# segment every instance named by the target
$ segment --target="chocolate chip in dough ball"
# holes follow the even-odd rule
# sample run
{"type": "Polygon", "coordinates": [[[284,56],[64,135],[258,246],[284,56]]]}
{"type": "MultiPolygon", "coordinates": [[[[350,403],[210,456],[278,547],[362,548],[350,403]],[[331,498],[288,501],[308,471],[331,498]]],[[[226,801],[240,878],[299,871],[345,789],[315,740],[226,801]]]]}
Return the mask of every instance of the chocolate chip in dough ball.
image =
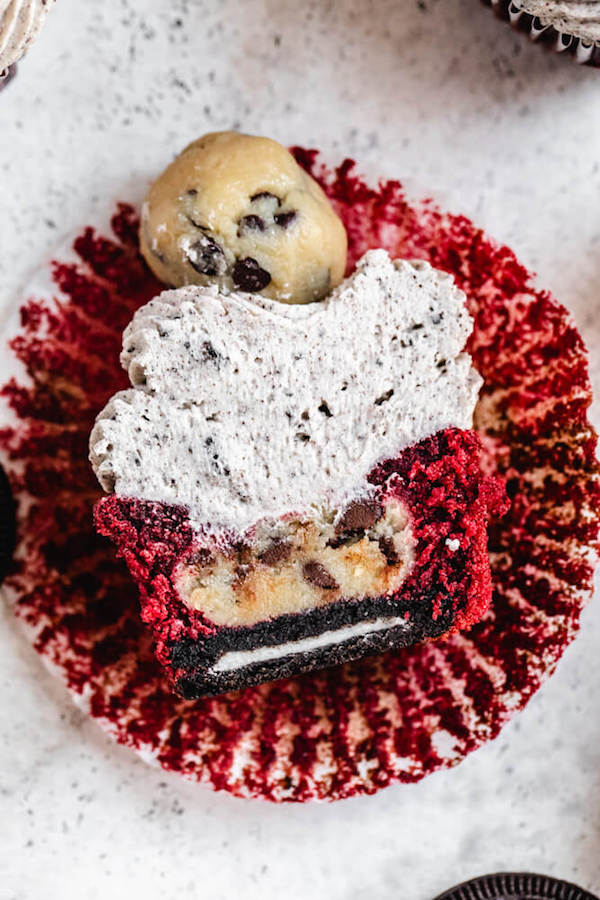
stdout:
{"type": "Polygon", "coordinates": [[[152,185],[143,207],[140,233],[141,251],[151,269],[160,280],[171,286],[218,283],[227,289],[258,293],[288,303],[306,303],[321,299],[343,279],[346,263],[347,239],[344,227],[321,188],[297,163],[288,151],[273,140],[231,132],[208,134],[189,145],[152,185]]]}

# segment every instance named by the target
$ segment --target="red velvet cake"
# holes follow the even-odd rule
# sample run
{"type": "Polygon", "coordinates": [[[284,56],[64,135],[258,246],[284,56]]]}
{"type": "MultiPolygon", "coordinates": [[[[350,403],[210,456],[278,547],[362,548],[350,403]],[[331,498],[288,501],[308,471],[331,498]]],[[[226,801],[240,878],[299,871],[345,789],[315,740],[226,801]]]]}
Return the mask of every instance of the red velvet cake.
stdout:
{"type": "Polygon", "coordinates": [[[371,251],[360,260],[354,273],[325,299],[309,305],[290,305],[214,287],[189,287],[163,293],[137,312],[124,334],[122,361],[133,387],[114,396],[98,417],[90,439],[90,459],[103,488],[116,496],[100,503],[95,517],[99,531],[113,540],[141,590],[143,617],[153,628],[159,660],[171,672],[175,689],[187,698],[215,694],[408,645],[474,624],[488,608],[491,594],[486,525],[496,494],[479,468],[480,440],[469,430],[480,382],[463,347],[471,327],[463,296],[449,277],[425,264],[392,261],[384,251],[371,251]]]}
{"type": "MultiPolygon", "coordinates": [[[[384,461],[368,475],[382,509],[389,500],[399,499],[410,512],[415,546],[411,568],[400,589],[382,596],[330,601],[301,612],[283,614],[249,626],[219,627],[183,603],[175,581],[178,567],[191,564],[202,551],[194,550],[194,536],[185,508],[134,499],[107,497],[96,508],[96,527],[115,542],[142,594],[142,619],[153,628],[159,661],[171,671],[176,691],[187,697],[212,694],[343,662],[395,647],[401,647],[468,627],[479,620],[490,605],[491,589],[486,527],[490,511],[498,512],[503,500],[497,482],[482,475],[479,463],[480,443],[475,433],[448,428],[404,451],[396,459],[384,461]]],[[[364,540],[365,528],[359,526],[345,533],[355,541],[364,540]]],[[[236,547],[236,559],[244,560],[244,550],[236,547]]]]}

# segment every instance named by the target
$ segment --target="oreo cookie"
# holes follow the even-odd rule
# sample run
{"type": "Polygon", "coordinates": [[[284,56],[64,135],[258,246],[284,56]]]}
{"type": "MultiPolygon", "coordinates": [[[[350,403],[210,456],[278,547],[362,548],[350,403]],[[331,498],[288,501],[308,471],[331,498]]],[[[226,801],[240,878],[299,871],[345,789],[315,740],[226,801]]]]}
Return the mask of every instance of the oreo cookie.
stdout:
{"type": "Polygon", "coordinates": [[[9,482],[4,470],[0,465],[0,583],[2,582],[9,569],[16,542],[16,529],[15,506],[9,482]]]}
{"type": "Polygon", "coordinates": [[[457,886],[439,896],[435,900],[600,900],[597,897],[573,884],[543,875],[527,873],[498,873],[490,875],[482,876],[457,886]]]}

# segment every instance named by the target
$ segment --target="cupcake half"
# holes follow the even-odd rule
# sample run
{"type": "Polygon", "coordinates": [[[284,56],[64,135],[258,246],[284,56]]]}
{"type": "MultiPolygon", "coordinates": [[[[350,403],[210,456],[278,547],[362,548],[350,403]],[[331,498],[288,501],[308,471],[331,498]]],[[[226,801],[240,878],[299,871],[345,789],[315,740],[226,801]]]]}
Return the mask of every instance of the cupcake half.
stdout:
{"type": "Polygon", "coordinates": [[[153,630],[159,661],[169,670],[175,689],[186,698],[215,694],[440,636],[480,620],[491,597],[486,525],[490,508],[503,505],[497,484],[481,472],[479,440],[470,428],[480,380],[464,347],[472,327],[463,295],[449,276],[422,262],[392,261],[384,250],[368,251],[352,274],[324,300],[307,306],[288,306],[255,294],[230,293],[215,286],[191,286],[164,293],[139,310],[125,332],[121,360],[133,387],[114,396],[98,418],[89,442],[93,467],[108,496],[96,505],[96,527],[116,543],[142,593],[143,617],[153,630]]]}

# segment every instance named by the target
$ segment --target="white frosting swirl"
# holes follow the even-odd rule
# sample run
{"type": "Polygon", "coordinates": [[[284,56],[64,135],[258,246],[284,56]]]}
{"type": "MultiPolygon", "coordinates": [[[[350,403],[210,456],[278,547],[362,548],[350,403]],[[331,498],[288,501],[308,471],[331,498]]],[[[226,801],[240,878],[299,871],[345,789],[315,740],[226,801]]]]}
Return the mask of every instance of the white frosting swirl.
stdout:
{"type": "Polygon", "coordinates": [[[538,17],[543,25],[554,27],[556,31],[574,36],[589,42],[600,42],[600,0],[516,0],[515,5],[525,12],[538,17]]]}
{"type": "Polygon", "coordinates": [[[20,59],[37,36],[43,24],[47,14],[56,0],[0,0],[0,73],[20,59]]]}
{"type": "Polygon", "coordinates": [[[121,360],[135,388],[117,393],[100,414],[90,438],[90,460],[103,487],[121,495],[186,505],[194,526],[243,531],[262,518],[336,507],[368,489],[365,479],[377,461],[395,456],[404,448],[446,427],[470,428],[480,380],[463,348],[473,325],[465,307],[465,298],[450,276],[423,262],[392,261],[384,250],[374,250],[364,255],[355,272],[323,301],[307,305],[286,305],[255,295],[221,292],[215,287],[192,286],[165,292],[137,311],[125,333],[121,360]]]}

